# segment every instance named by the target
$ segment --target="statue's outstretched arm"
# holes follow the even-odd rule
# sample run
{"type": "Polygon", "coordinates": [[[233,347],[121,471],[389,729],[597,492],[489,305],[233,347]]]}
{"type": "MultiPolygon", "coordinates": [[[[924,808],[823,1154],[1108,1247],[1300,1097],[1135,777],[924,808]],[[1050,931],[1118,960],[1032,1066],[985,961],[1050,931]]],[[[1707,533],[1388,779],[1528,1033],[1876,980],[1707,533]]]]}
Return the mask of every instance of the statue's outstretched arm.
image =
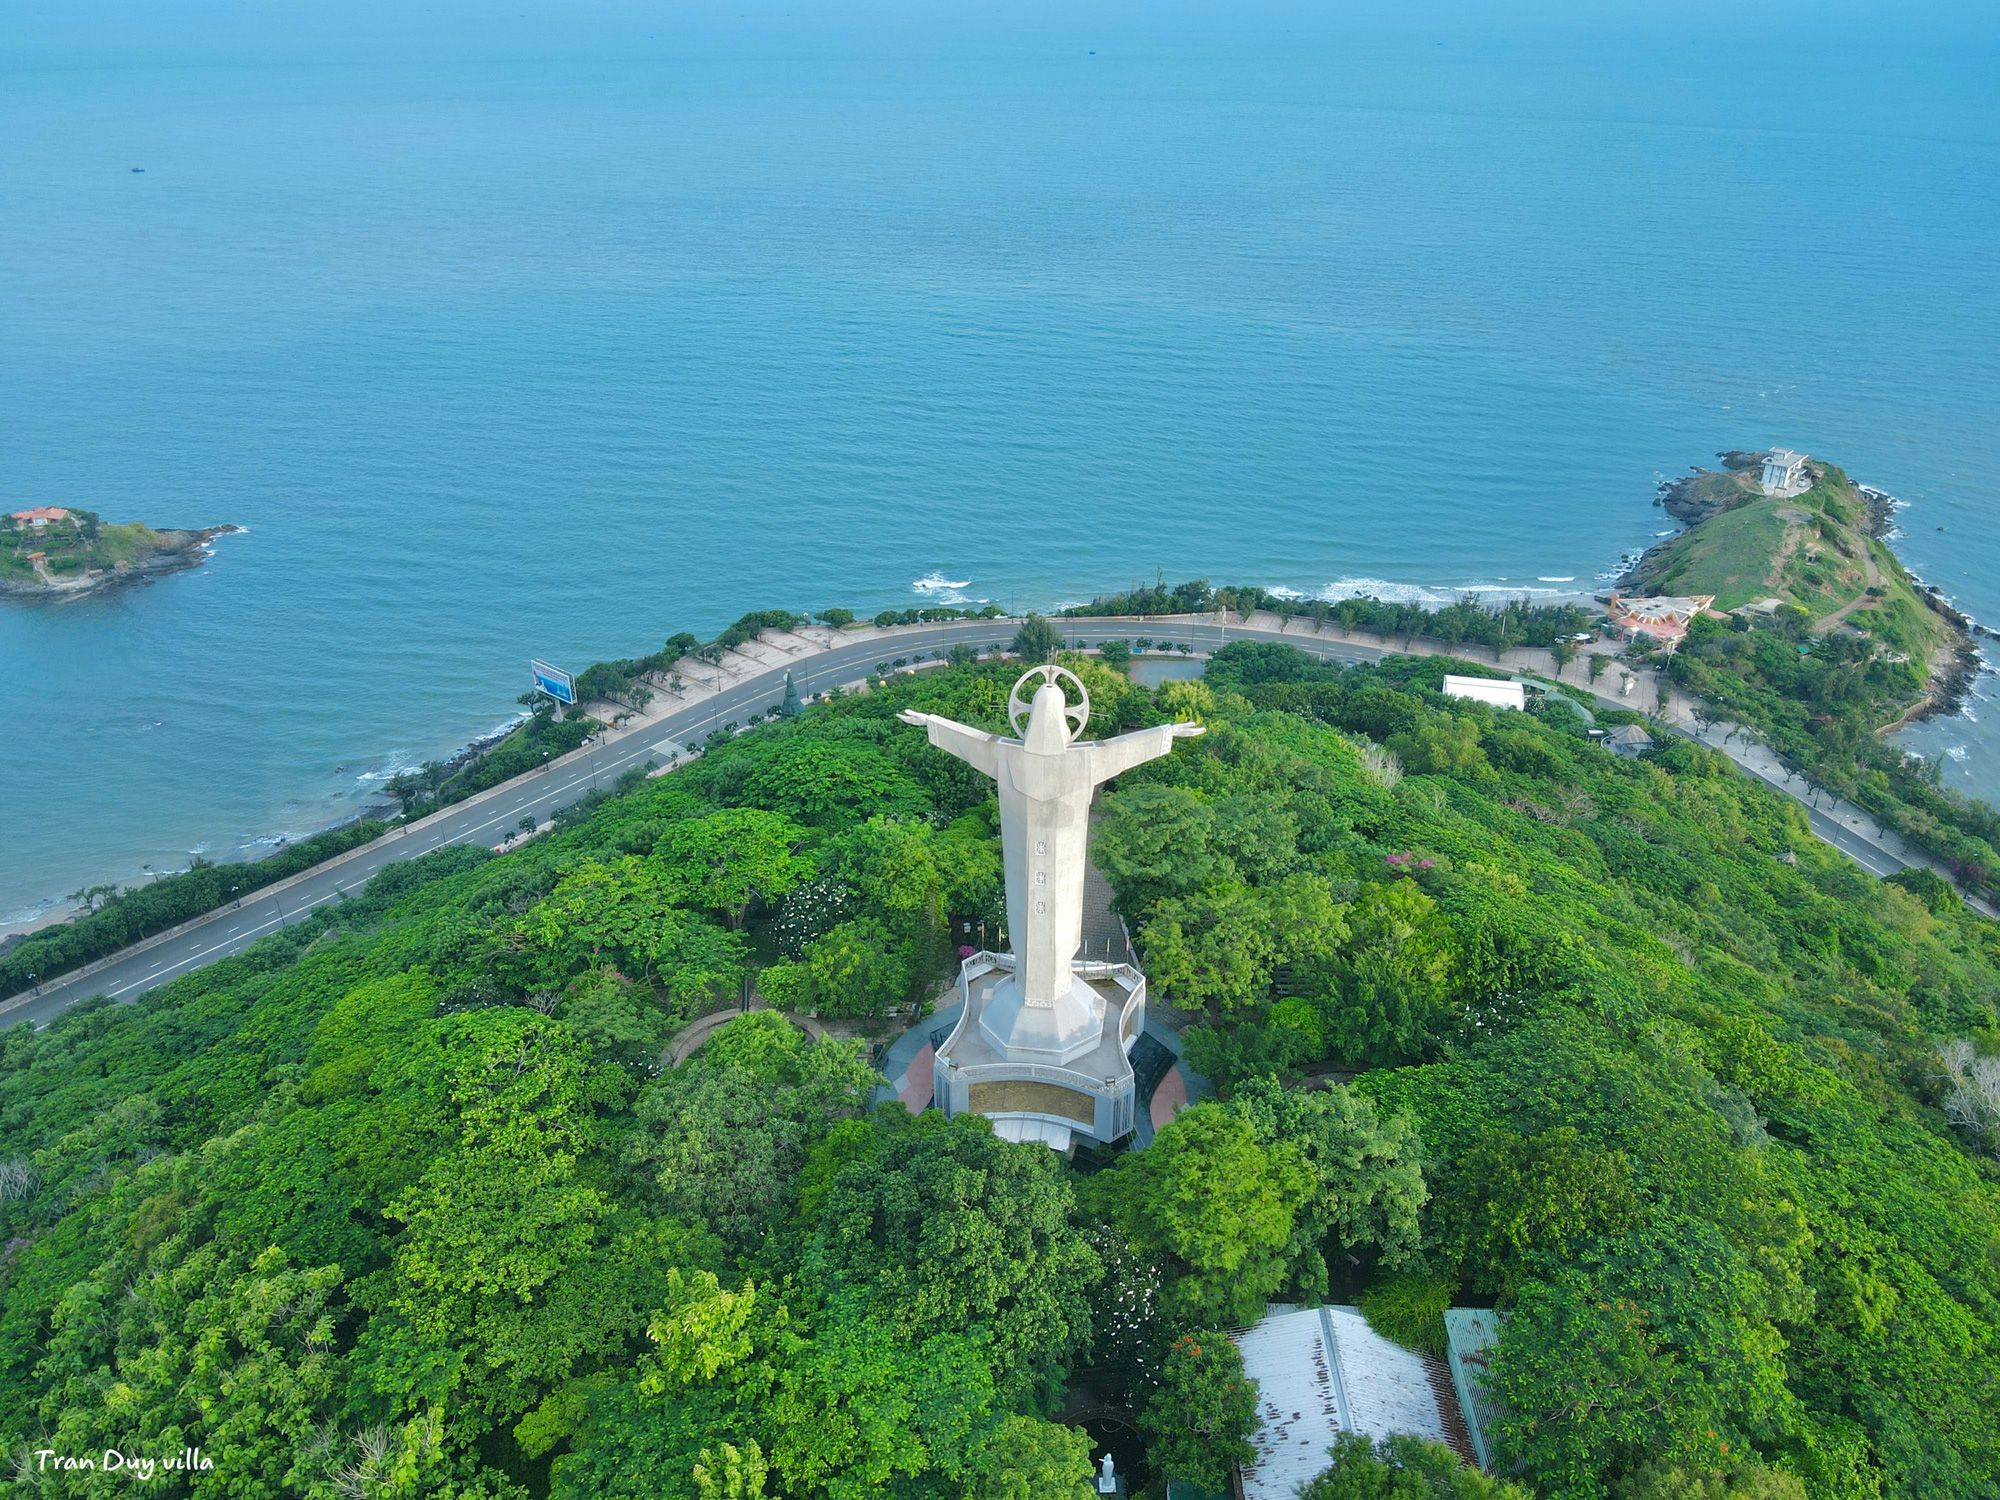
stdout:
{"type": "Polygon", "coordinates": [[[1101,783],[1135,766],[1170,753],[1174,739],[1199,735],[1205,732],[1202,725],[1187,723],[1176,723],[1136,731],[1078,747],[1090,750],[1090,769],[1093,783],[1101,783]]]}
{"type": "Polygon", "coordinates": [[[990,777],[997,777],[1001,738],[942,717],[913,710],[904,710],[897,715],[902,722],[926,727],[930,744],[958,758],[990,777]]]}

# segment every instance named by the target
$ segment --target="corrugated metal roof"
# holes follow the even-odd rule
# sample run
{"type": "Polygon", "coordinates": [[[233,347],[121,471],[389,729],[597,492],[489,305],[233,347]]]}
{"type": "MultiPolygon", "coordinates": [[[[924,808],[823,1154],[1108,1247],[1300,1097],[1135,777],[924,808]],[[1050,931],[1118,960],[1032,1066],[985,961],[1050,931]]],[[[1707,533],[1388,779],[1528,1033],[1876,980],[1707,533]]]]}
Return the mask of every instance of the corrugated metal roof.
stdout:
{"type": "Polygon", "coordinates": [[[1242,1471],[1244,1500],[1292,1500],[1295,1490],[1325,1469],[1335,1435],[1346,1429],[1377,1437],[1413,1432],[1449,1445],[1469,1463],[1478,1460],[1459,1407],[1450,1371],[1443,1362],[1401,1347],[1374,1332],[1357,1308],[1341,1306],[1306,1310],[1274,1310],[1252,1328],[1234,1335],[1249,1375],[1259,1382],[1259,1412],[1264,1429],[1252,1440],[1259,1457],[1242,1471]]]}

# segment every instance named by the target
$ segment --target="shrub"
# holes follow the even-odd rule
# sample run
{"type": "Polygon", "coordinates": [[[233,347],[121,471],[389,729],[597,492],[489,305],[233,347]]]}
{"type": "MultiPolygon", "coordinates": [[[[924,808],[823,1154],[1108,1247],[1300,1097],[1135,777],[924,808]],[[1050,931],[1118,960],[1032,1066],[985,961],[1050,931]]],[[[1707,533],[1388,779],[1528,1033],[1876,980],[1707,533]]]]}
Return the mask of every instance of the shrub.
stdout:
{"type": "Polygon", "coordinates": [[[1428,1272],[1408,1272],[1379,1282],[1360,1293],[1356,1301],[1372,1329],[1404,1347],[1442,1359],[1448,1350],[1443,1314],[1451,1304],[1457,1287],[1454,1278],[1428,1272]]]}

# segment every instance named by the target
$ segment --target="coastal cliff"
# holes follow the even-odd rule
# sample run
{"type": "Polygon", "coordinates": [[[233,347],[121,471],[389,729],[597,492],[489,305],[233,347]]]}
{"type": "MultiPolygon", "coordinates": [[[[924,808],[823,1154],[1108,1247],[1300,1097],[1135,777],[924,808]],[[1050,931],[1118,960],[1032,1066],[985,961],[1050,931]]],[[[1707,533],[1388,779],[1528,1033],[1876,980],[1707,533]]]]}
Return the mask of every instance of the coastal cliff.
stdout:
{"type": "Polygon", "coordinates": [[[0,599],[41,600],[80,597],[199,565],[207,557],[207,544],[217,536],[239,530],[234,524],[194,529],[156,529],[145,524],[104,525],[95,512],[57,507],[42,507],[0,516],[0,599]]]}
{"type": "Polygon", "coordinates": [[[1720,454],[1721,471],[1700,470],[1662,485],[1656,501],[1689,529],[1648,549],[1618,582],[1627,595],[1714,595],[1714,609],[1750,621],[1788,622],[1800,640],[1834,636],[1855,660],[1912,665],[1915,690],[1879,694],[1879,734],[1915,720],[1958,710],[1981,664],[1972,642],[1972,624],[1928,585],[1908,573],[1887,543],[1895,502],[1885,493],[1859,485],[1836,465],[1815,459],[1805,464],[1807,486],[1797,493],[1765,494],[1757,479],[1765,454],[1732,450],[1720,454]]]}

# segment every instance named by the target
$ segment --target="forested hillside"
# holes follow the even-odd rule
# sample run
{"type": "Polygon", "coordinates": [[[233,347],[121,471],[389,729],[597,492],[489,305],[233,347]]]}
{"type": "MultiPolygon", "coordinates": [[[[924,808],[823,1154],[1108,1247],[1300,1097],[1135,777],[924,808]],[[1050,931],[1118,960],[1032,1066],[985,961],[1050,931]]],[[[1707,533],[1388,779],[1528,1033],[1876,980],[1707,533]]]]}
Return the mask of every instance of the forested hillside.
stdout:
{"type": "MultiPolygon", "coordinates": [[[[1938,881],[1882,885],[1816,842],[1797,811],[1690,744],[1623,762],[1590,745],[1572,708],[1509,716],[1437,696],[1440,659],[1337,672],[1282,648],[1231,647],[1201,683],[1141,691],[1086,661],[1096,732],[1194,714],[1210,729],[1106,796],[1095,846],[1153,979],[1222,1097],[1186,1112],[1145,1150],[1077,1159],[998,1141],[983,1123],[874,1107],[866,1052],[764,1012],[732,1021],[679,1069],[660,1061],[677,1028],[733,999],[746,972],[779,1004],[859,1023],[932,994],[954,960],[946,914],[1000,920],[990,785],[892,717],[910,705],[999,728],[1010,667],[940,670],[743,735],[692,766],[581,805],[515,855],[451,849],[382,872],[360,896],[127,1007],[96,1006],[0,1037],[0,1426],[23,1484],[51,1494],[120,1494],[133,1480],[35,1456],[200,1452],[214,1468],[156,1474],[144,1493],[250,1496],[1083,1497],[1093,1448],[1065,1412],[1125,1409],[1145,1440],[1135,1479],[1157,1497],[1167,1472],[1217,1487],[1253,1416],[1226,1329],[1274,1298],[1359,1297],[1383,1326],[1421,1343],[1448,1298],[1509,1310],[1495,1372],[1507,1474],[1540,1495],[2000,1495],[2000,1138],[1944,1077],[1939,1043],[1995,1044],[1996,935],[1938,881]]],[[[1424,1453],[1346,1451],[1314,1495],[1478,1493],[1424,1453]]]]}

